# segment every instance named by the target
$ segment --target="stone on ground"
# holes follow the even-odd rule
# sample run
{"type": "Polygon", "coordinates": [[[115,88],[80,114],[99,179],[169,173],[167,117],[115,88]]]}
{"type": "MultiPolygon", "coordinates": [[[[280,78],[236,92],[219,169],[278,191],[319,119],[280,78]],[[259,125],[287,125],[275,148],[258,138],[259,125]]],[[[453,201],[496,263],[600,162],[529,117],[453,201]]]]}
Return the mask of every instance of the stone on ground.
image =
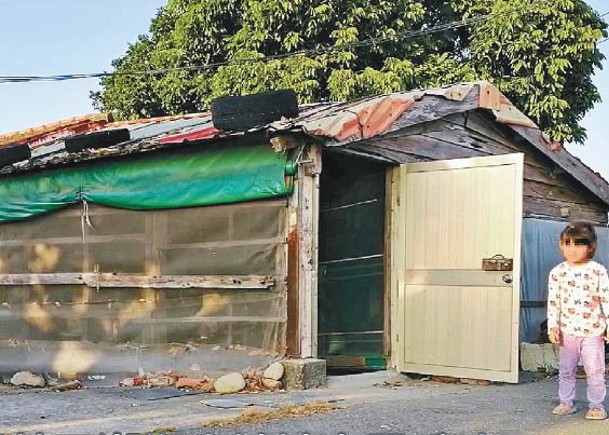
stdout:
{"type": "Polygon", "coordinates": [[[241,374],[237,372],[224,375],[217,379],[214,385],[215,391],[219,393],[235,393],[241,391],[246,386],[245,380],[241,374]]]}
{"type": "Polygon", "coordinates": [[[284,367],[282,363],[278,362],[274,362],[265,369],[263,374],[263,378],[271,379],[277,381],[281,380],[284,374],[284,367]]]}
{"type": "Polygon", "coordinates": [[[45,379],[40,375],[27,371],[23,371],[15,373],[11,380],[11,384],[18,386],[24,385],[28,386],[37,387],[45,387],[46,383],[45,379]]]}

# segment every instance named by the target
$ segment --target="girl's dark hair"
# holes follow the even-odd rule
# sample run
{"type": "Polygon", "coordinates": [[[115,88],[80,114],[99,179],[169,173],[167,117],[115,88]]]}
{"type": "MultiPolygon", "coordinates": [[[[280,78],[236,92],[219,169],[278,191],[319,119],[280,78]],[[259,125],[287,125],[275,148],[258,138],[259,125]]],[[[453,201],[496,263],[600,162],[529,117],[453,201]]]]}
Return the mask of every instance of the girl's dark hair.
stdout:
{"type": "Polygon", "coordinates": [[[592,259],[595,254],[597,246],[597,236],[593,224],[586,221],[573,221],[560,233],[560,242],[563,242],[567,240],[572,240],[576,243],[584,244],[589,247],[589,253],[588,258],[592,259]]]}

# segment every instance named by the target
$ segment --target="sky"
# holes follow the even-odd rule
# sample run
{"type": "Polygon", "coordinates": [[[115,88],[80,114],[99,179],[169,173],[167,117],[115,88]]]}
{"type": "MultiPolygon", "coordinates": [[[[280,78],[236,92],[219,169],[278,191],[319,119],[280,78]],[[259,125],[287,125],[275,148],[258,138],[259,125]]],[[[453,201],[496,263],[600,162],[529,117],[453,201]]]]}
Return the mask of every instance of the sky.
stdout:
{"type": "MultiPolygon", "coordinates": [[[[83,0],[2,0],[0,4],[0,75],[45,75],[112,71],[111,61],[123,55],[130,44],[136,41],[138,35],[148,33],[150,22],[159,8],[166,4],[168,0],[105,0],[101,1],[83,0]]],[[[74,81],[4,84],[0,84],[0,134],[32,127],[94,112],[89,95],[91,91],[99,90],[99,79],[83,79],[74,81]]],[[[596,72],[594,80],[604,101],[598,104],[588,113],[583,122],[589,135],[585,145],[566,145],[567,149],[609,181],[609,61],[604,60],[604,69],[596,72]]],[[[602,14],[609,11],[609,0],[586,0],[592,7],[602,14]]],[[[605,56],[609,57],[609,41],[599,45],[605,56]]]]}
{"type": "MultiPolygon", "coordinates": [[[[159,8],[166,4],[168,0],[0,0],[0,75],[45,75],[112,71],[111,61],[125,53],[129,45],[137,40],[138,35],[148,33],[151,20],[159,8]]],[[[0,134],[27,128],[75,116],[84,115],[95,112],[89,97],[90,90],[99,90],[99,79],[85,79],[72,81],[27,83],[0,83],[0,134]]]]}

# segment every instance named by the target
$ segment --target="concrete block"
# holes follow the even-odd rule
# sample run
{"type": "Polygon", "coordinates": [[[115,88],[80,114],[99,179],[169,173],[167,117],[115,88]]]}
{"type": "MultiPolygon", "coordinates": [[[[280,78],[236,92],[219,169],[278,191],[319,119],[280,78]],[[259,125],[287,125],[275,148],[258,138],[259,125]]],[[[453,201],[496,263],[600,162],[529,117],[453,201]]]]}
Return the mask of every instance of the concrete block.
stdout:
{"type": "Polygon", "coordinates": [[[558,346],[551,343],[528,343],[524,342],[520,344],[520,355],[521,369],[524,371],[529,371],[533,372],[538,371],[545,371],[552,374],[558,370],[558,346]]]}
{"type": "Polygon", "coordinates": [[[326,384],[326,361],[321,359],[307,358],[305,359],[293,359],[281,361],[285,369],[282,379],[283,384],[287,390],[299,389],[299,390],[315,388],[326,384]]]}

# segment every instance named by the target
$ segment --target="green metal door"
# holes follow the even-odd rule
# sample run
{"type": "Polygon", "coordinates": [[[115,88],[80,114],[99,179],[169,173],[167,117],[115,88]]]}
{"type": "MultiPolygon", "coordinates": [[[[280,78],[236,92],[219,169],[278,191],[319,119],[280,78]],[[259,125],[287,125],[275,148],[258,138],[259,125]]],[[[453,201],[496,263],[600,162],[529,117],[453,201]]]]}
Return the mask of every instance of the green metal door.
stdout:
{"type": "Polygon", "coordinates": [[[383,355],[383,317],[385,198],[385,166],[339,154],[326,153],[323,158],[320,195],[319,270],[319,302],[318,313],[319,353],[321,358],[326,358],[329,366],[380,368],[385,366],[383,355]]]}

